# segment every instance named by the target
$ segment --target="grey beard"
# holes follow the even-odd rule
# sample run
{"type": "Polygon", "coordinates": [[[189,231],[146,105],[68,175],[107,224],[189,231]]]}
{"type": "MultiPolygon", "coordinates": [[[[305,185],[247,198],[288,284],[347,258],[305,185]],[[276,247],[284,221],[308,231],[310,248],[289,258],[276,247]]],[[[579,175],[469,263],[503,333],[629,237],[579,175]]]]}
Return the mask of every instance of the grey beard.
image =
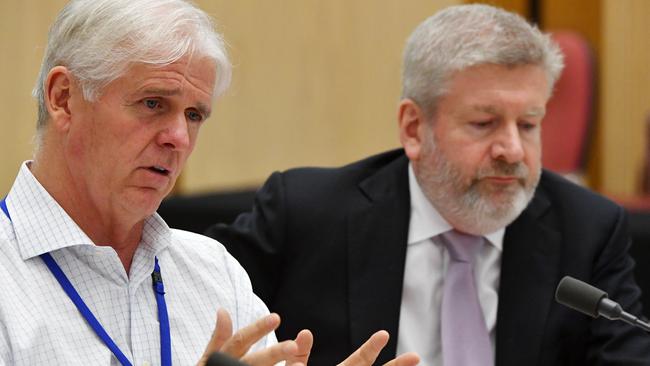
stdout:
{"type": "Polygon", "coordinates": [[[429,161],[420,161],[414,168],[418,182],[426,196],[432,204],[446,220],[454,223],[457,229],[476,235],[485,235],[506,227],[518,217],[533,197],[541,172],[537,171],[533,183],[526,187],[526,178],[528,174],[528,169],[523,163],[509,164],[503,161],[494,160],[490,167],[481,168],[468,186],[461,173],[435,146],[429,151],[423,152],[423,156],[429,156],[429,161]],[[508,175],[520,177],[520,184],[513,192],[503,193],[511,196],[501,202],[494,202],[481,192],[480,185],[480,178],[493,175],[508,175]]]}

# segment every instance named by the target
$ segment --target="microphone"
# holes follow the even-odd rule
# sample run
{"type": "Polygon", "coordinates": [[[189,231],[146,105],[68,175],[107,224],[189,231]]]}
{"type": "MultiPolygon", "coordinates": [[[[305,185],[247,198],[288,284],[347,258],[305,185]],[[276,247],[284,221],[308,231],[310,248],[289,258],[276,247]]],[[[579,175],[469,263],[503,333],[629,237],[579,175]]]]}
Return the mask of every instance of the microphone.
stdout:
{"type": "Polygon", "coordinates": [[[610,320],[620,320],[649,332],[650,332],[650,324],[644,322],[633,315],[624,311],[619,304],[609,299],[607,293],[586,283],[566,275],[559,283],[556,290],[555,297],[556,301],[568,307],[595,318],[602,316],[610,320]]]}
{"type": "Polygon", "coordinates": [[[211,354],[206,363],[205,366],[246,366],[248,365],[238,360],[227,355],[219,352],[215,352],[211,354]]]}

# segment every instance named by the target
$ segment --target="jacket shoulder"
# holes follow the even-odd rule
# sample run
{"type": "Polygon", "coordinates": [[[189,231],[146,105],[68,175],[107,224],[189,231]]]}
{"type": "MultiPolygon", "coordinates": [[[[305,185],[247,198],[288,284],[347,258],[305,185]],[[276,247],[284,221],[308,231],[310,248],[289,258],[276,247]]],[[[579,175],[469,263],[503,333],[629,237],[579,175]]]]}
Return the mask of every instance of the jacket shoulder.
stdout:
{"type": "Polygon", "coordinates": [[[626,214],[623,208],[609,199],[597,193],[570,181],[553,172],[544,171],[532,202],[529,207],[530,211],[536,214],[551,213],[557,224],[565,227],[573,225],[581,226],[586,225],[603,228],[610,227],[620,220],[626,214]]]}
{"type": "Polygon", "coordinates": [[[281,173],[276,173],[281,175],[284,182],[288,187],[296,185],[307,188],[312,191],[319,189],[340,189],[344,187],[356,186],[365,179],[375,174],[389,165],[397,163],[401,160],[407,160],[407,159],[402,149],[388,151],[359,160],[343,166],[335,167],[309,167],[293,168],[281,173]]]}
{"type": "Polygon", "coordinates": [[[596,208],[600,210],[613,211],[618,211],[622,209],[619,205],[607,198],[589,189],[579,185],[555,173],[544,170],[541,177],[538,189],[540,194],[550,200],[554,204],[570,205],[577,211],[590,210],[596,208]]]}

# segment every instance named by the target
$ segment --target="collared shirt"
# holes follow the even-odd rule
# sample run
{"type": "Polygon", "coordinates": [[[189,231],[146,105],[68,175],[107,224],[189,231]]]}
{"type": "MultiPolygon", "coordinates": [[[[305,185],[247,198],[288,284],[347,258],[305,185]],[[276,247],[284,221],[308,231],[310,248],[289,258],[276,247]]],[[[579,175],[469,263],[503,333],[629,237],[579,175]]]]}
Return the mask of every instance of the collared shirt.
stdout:
{"type": "MultiPolygon", "coordinates": [[[[416,352],[421,356],[421,365],[442,365],[441,345],[440,320],[444,277],[449,260],[448,255],[439,235],[452,229],[451,225],[443,218],[426,197],[421,189],[409,163],[409,185],[411,201],[411,209],[402,297],[398,335],[397,355],[407,352],[416,352]]],[[[505,228],[485,236],[487,244],[481,248],[474,263],[474,272],[480,303],[494,347],[500,271],[501,255],[505,228]]]]}
{"type": "MultiPolygon", "coordinates": [[[[129,275],[112,247],[95,245],[39,183],[24,163],[6,200],[12,222],[0,211],[0,365],[119,365],[118,361],[86,322],[39,256],[48,251],[60,266],[85,302],[110,336],[134,365],[160,365],[160,338],[157,308],[151,277],[154,265],[154,255],[158,257],[166,293],[165,297],[170,321],[173,365],[194,365],[202,354],[214,329],[217,309],[224,308],[231,314],[234,330],[247,325],[268,313],[266,306],[253,294],[247,274],[218,242],[203,236],[183,231],[170,229],[157,214],[145,220],[142,239],[134,256],[129,275]]],[[[277,342],[272,334],[259,342],[255,348],[264,347],[277,342]]]]}

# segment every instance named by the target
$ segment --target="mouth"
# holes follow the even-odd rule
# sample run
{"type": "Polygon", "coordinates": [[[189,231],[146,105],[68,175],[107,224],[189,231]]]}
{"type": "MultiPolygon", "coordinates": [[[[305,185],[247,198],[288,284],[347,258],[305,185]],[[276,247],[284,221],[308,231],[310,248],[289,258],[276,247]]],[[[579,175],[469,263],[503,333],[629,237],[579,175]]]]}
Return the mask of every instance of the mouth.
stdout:
{"type": "Polygon", "coordinates": [[[520,178],[513,176],[491,176],[484,178],[490,181],[504,183],[508,183],[518,181],[520,178]]]}
{"type": "Polygon", "coordinates": [[[161,166],[156,165],[146,168],[150,171],[163,176],[169,176],[171,173],[171,171],[161,166]]]}
{"type": "Polygon", "coordinates": [[[524,179],[514,176],[490,176],[480,179],[488,185],[485,187],[492,187],[489,189],[494,189],[499,191],[504,190],[509,191],[517,188],[518,187],[525,187],[526,184],[524,179]]]}

